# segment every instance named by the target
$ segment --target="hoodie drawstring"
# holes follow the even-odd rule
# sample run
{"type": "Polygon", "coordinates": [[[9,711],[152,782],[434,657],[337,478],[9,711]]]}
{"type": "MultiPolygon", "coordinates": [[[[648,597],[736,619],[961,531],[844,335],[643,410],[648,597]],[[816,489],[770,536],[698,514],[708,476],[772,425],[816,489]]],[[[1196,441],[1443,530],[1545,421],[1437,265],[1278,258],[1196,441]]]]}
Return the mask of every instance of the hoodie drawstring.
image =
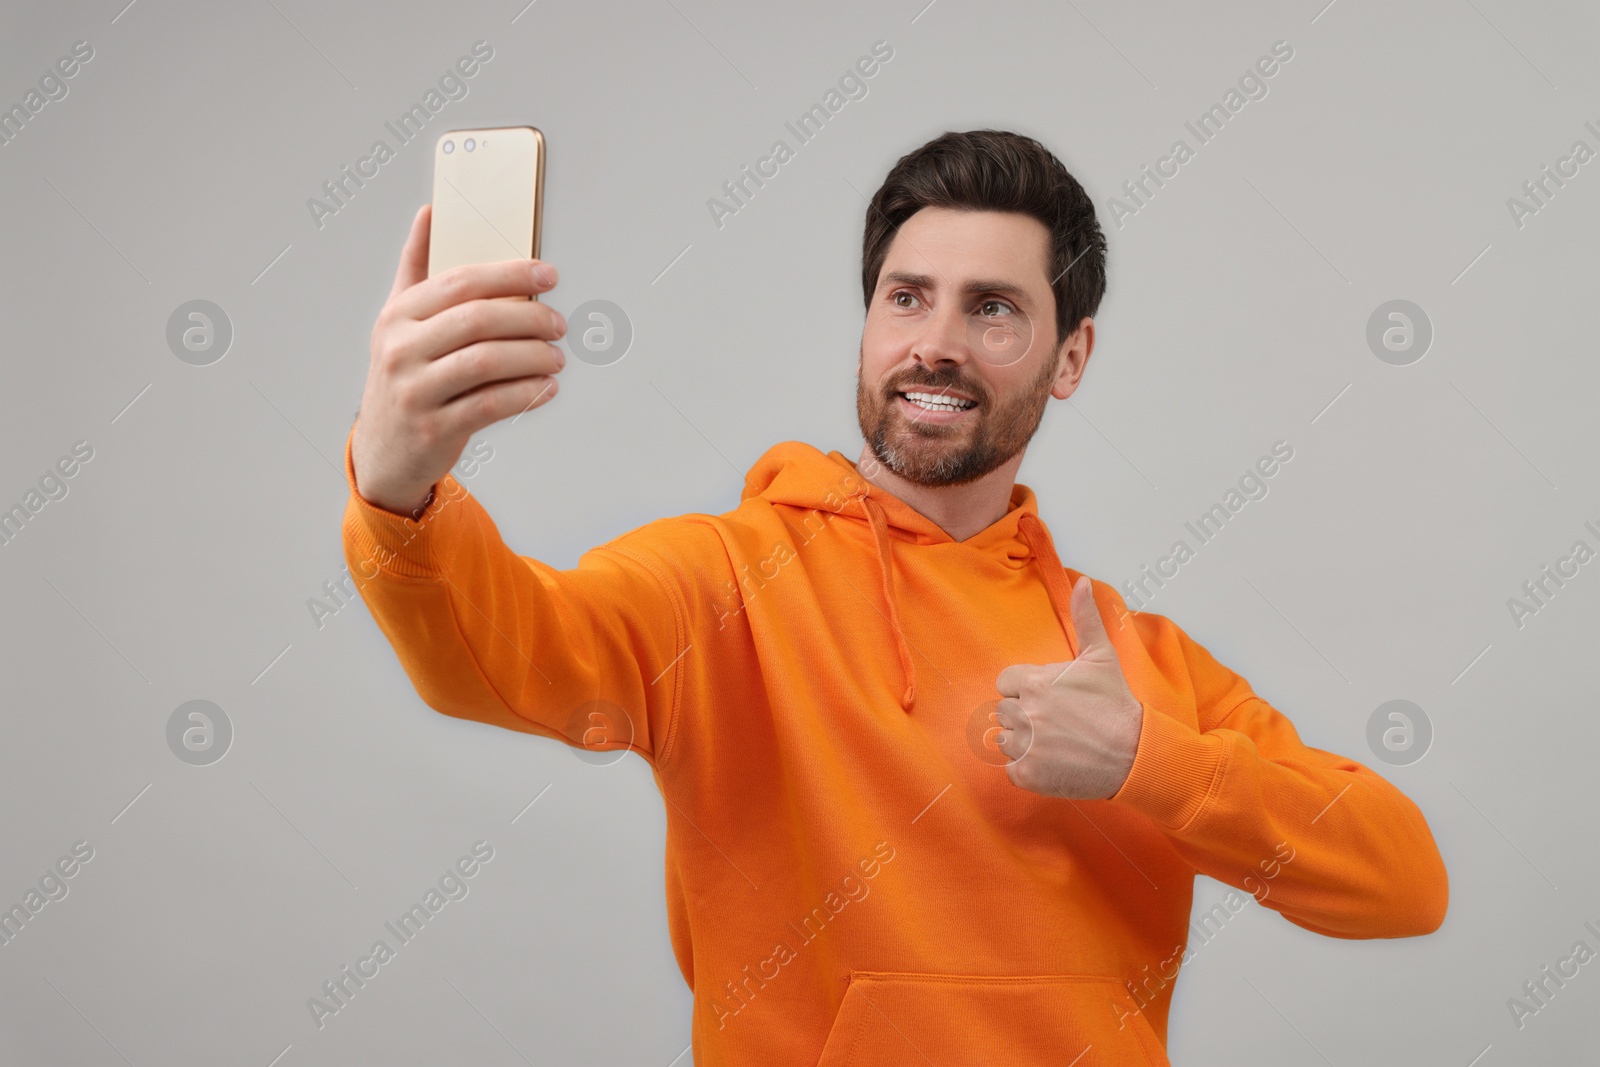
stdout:
{"type": "Polygon", "coordinates": [[[1066,639],[1070,658],[1077,658],[1078,652],[1075,629],[1072,623],[1070,602],[1072,587],[1054,550],[1052,541],[1042,521],[1033,513],[1025,513],[1019,517],[1019,531],[1032,550],[1033,561],[1040,570],[1048,594],[1066,639]]]}
{"type": "MultiPolygon", "coordinates": [[[[862,498],[876,545],[883,594],[889,623],[894,635],[901,672],[906,684],[900,702],[903,711],[909,713],[914,702],[916,678],[915,668],[898,615],[893,575],[894,569],[892,547],[884,514],[880,506],[869,496],[862,498]]],[[[1076,636],[1070,617],[1071,588],[1044,524],[1030,512],[1019,516],[1018,529],[1032,552],[1032,561],[1039,569],[1055,614],[1066,638],[1070,655],[1075,658],[1077,654],[1076,636]]]]}
{"type": "Polygon", "coordinates": [[[881,584],[891,628],[894,634],[902,676],[906,683],[900,702],[903,711],[909,712],[915,697],[915,669],[898,615],[894,590],[892,549],[884,515],[880,506],[868,496],[863,499],[875,540],[880,568],[881,584]]]}

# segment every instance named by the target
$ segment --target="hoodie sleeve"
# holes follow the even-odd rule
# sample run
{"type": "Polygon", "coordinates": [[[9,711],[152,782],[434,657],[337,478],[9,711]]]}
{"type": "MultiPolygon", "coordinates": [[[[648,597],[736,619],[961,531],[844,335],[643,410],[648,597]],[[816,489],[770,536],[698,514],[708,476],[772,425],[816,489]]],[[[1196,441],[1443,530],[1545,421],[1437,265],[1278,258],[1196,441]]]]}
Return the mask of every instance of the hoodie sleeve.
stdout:
{"type": "Polygon", "coordinates": [[[1247,892],[1294,924],[1327,936],[1347,938],[1407,937],[1433,932],[1442,924],[1449,898],[1445,865],[1420,809],[1396,787],[1360,763],[1304,744],[1289,719],[1252,691],[1248,683],[1167,619],[1145,615],[1160,628],[1144,640],[1167,678],[1189,676],[1198,729],[1184,708],[1157,707],[1145,700],[1141,735],[1130,775],[1111,800],[1143,812],[1165,832],[1177,851],[1199,872],[1247,892]]]}
{"type": "Polygon", "coordinates": [[[482,505],[449,473],[436,484],[432,498],[415,519],[377,508],[357,493],[348,437],[344,467],[350,491],[342,521],[343,551],[357,589],[422,699],[440,713],[542,736],[594,751],[633,750],[656,767],[669,756],[682,672],[674,669],[688,645],[686,612],[678,583],[644,534],[651,525],[584,553],[576,569],[560,570],[510,550],[482,505]]]}

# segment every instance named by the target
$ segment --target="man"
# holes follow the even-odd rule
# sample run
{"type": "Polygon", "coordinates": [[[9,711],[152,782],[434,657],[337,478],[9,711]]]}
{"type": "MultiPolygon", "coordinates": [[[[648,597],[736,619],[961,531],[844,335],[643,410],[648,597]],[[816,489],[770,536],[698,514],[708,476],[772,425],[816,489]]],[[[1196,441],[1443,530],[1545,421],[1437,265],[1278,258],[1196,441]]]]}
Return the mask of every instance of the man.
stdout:
{"type": "Polygon", "coordinates": [[[1291,722],[1165,617],[1129,612],[1115,589],[1061,565],[1031,490],[1013,480],[1048,401],[1076,391],[1094,345],[1093,317],[1105,288],[1105,243],[1086,192],[1044,146],[1009,132],[945,133],[897,162],[866,213],[858,414],[865,445],[858,462],[793,441],[774,445],[751,468],[737,509],[656,520],[588,552],[566,572],[511,551],[482,507],[447,473],[474,431],[552,399],[565,322],[547,303],[490,299],[549,292],[555,269],[528,260],[466,267],[426,280],[428,210],[419,212],[373,336],[371,372],[346,451],[345,553],[365,600],[425,702],[439,711],[598,750],[632,749],[649,762],[667,805],[666,884],[672,946],[696,998],[692,1030],[696,1064],[1164,1064],[1168,1004],[1187,940],[1195,870],[1242,889],[1295,924],[1335,938],[1404,937],[1435,931],[1447,910],[1447,874],[1423,815],[1399,790],[1359,763],[1302,744],[1291,722]]]}

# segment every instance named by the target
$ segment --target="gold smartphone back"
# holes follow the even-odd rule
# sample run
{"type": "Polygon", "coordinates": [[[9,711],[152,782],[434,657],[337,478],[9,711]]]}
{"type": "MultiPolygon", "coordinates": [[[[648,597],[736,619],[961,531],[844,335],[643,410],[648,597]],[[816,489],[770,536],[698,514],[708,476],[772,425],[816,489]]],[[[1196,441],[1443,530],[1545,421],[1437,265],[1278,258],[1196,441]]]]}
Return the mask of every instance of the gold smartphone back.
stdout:
{"type": "Polygon", "coordinates": [[[436,142],[428,272],[429,278],[457,265],[539,257],[545,153],[543,134],[536,128],[516,127],[446,131],[436,142]]]}

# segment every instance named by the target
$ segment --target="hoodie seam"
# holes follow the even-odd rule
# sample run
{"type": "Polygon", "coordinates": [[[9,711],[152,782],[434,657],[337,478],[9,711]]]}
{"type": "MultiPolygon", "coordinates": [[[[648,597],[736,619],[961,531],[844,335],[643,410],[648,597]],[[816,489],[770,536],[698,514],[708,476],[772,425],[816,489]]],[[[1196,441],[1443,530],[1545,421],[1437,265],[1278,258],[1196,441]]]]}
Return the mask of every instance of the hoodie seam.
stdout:
{"type": "Polygon", "coordinates": [[[672,686],[668,709],[666,732],[661,744],[656,747],[656,768],[664,772],[668,769],[677,733],[684,672],[677,670],[688,650],[684,648],[686,635],[686,612],[675,589],[654,561],[614,544],[598,546],[594,551],[610,551],[630,560],[644,568],[655,580],[668,597],[674,612],[675,647],[683,650],[668,668],[673,670],[672,686]]]}
{"type": "Polygon", "coordinates": [[[1226,721],[1249,701],[1262,699],[1252,692],[1246,694],[1225,712],[1214,720],[1210,726],[1201,725],[1201,732],[1208,733],[1213,730],[1221,728],[1226,721]]]}
{"type": "MultiPolygon", "coordinates": [[[[1212,802],[1221,793],[1221,785],[1232,761],[1233,746],[1225,743],[1221,748],[1217,765],[1206,793],[1193,815],[1173,832],[1180,833],[1187,833],[1197,824],[1206,813],[1212,802]]],[[[1209,728],[1203,728],[1200,732],[1204,736],[1223,728],[1223,724],[1237,711],[1252,700],[1262,699],[1254,693],[1249,693],[1238,701],[1209,728]]]]}
{"type": "Polygon", "coordinates": [[[1220,794],[1220,786],[1228,770],[1232,753],[1231,746],[1224,744],[1221,748],[1217,764],[1206,792],[1193,814],[1172,832],[1179,834],[1189,833],[1205,814],[1215,798],[1220,794]]]}
{"type": "MultiPolygon", "coordinates": [[[[431,580],[442,588],[448,608],[452,625],[467,653],[467,658],[485,689],[494,695],[509,712],[535,727],[535,733],[559,739],[571,744],[571,740],[557,728],[523,712],[506,698],[483,668],[458,615],[456,601],[459,595],[474,611],[482,612],[470,600],[458,592],[454,584],[444,576],[431,580]]],[[[526,658],[521,649],[514,644],[513,648],[526,658]]]]}

